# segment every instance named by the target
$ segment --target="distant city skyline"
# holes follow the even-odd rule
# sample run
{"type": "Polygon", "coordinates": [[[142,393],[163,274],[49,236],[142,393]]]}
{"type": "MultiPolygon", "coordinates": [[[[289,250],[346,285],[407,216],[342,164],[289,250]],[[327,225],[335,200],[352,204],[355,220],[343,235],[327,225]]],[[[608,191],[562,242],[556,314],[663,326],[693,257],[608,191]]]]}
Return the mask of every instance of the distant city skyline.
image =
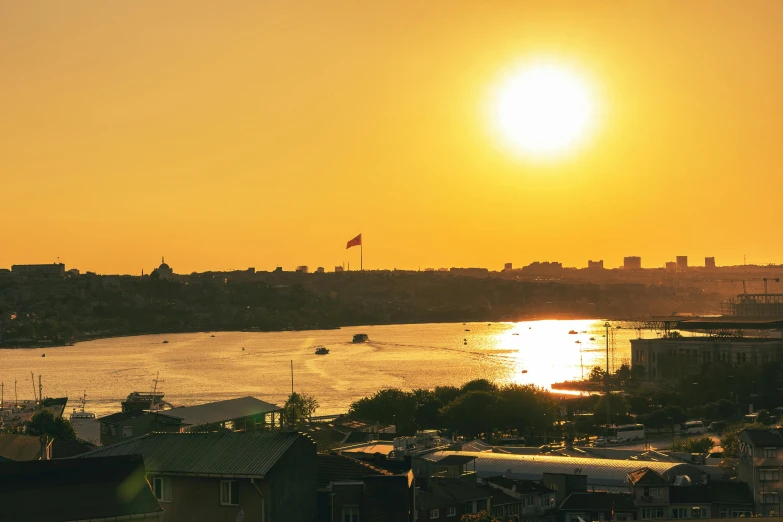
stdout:
{"type": "Polygon", "coordinates": [[[568,2],[560,8],[549,0],[495,3],[477,8],[474,0],[439,2],[233,2],[139,0],[85,5],[71,2],[0,2],[0,63],[0,168],[2,185],[0,266],[56,261],[101,273],[135,273],[153,268],[162,253],[178,271],[359,264],[359,252],[344,250],[347,239],[364,234],[364,268],[489,267],[553,260],[575,267],[602,258],[606,267],[621,266],[623,256],[639,255],[646,267],[661,266],[681,254],[695,260],[714,255],[719,265],[783,262],[783,244],[775,240],[783,215],[778,186],[783,164],[779,141],[783,131],[782,2],[759,2],[753,7],[726,0],[638,2],[568,2]],[[524,119],[540,97],[553,112],[552,127],[524,119]],[[567,90],[572,104],[548,96],[567,90]]]}

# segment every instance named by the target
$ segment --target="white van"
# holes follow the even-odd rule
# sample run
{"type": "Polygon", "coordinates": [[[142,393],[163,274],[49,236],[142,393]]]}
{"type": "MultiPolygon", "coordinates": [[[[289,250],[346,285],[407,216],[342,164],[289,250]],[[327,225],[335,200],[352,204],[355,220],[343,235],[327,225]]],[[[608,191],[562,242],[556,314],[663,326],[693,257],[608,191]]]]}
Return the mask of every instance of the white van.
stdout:
{"type": "Polygon", "coordinates": [[[684,424],[684,432],[687,434],[700,434],[705,433],[706,430],[702,421],[689,421],[684,424]]]}

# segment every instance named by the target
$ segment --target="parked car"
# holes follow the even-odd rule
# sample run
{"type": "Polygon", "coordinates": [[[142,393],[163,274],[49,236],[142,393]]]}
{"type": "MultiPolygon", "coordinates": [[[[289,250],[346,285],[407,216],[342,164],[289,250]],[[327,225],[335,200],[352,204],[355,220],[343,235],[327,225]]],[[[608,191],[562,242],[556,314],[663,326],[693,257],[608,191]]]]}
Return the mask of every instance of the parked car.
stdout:
{"type": "Polygon", "coordinates": [[[683,427],[685,434],[691,435],[692,434],[702,434],[706,431],[704,425],[702,421],[690,421],[685,423],[683,427]]]}
{"type": "Polygon", "coordinates": [[[605,437],[597,437],[594,441],[593,445],[594,444],[596,446],[605,446],[607,443],[607,441],[605,437]]]}
{"type": "Polygon", "coordinates": [[[727,426],[727,422],[725,421],[717,421],[710,423],[707,428],[707,431],[711,432],[720,433],[727,426]]]}

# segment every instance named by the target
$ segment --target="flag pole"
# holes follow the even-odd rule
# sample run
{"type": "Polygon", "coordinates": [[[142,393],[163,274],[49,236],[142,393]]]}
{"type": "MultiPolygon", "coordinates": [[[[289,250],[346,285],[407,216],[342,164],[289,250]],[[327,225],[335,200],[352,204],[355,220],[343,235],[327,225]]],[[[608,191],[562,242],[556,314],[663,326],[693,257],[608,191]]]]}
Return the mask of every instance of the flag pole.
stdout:
{"type": "Polygon", "coordinates": [[[361,245],[360,243],[360,271],[363,271],[363,241],[361,245]]]}

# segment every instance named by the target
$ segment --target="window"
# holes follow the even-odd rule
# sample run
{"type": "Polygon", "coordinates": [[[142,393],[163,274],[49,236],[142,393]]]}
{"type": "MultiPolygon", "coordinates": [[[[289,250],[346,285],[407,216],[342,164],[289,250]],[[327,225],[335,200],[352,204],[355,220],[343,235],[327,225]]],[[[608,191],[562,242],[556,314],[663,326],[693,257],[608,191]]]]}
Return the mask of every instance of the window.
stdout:
{"type": "Polygon", "coordinates": [[[123,437],[132,437],[132,426],[123,426],[123,437]]]}
{"type": "Polygon", "coordinates": [[[671,518],[674,519],[681,519],[688,518],[688,512],[687,508],[673,508],[672,510],[672,514],[671,518]]]}
{"type": "Polygon", "coordinates": [[[171,482],[169,477],[153,477],[153,488],[155,496],[159,501],[167,502],[171,502],[171,482]]]}
{"type": "Polygon", "coordinates": [[[239,505],[239,490],[237,481],[233,480],[225,480],[220,482],[220,501],[221,505],[239,505]]]}
{"type": "Polygon", "coordinates": [[[779,481],[779,473],[778,469],[759,469],[759,481],[779,481]]]}
{"type": "Polygon", "coordinates": [[[359,510],[358,506],[345,506],[342,510],[342,522],[359,522],[359,510]]]}
{"type": "Polygon", "coordinates": [[[116,434],[116,426],[114,425],[110,425],[110,434],[111,436],[115,436],[116,434]]]}
{"type": "Polygon", "coordinates": [[[470,514],[474,513],[473,507],[473,503],[471,502],[467,502],[464,507],[464,511],[465,513],[470,514]]]}
{"type": "Polygon", "coordinates": [[[539,507],[545,508],[549,507],[549,500],[548,496],[541,495],[540,497],[539,495],[539,507]]]}
{"type": "Polygon", "coordinates": [[[439,509],[431,509],[429,512],[429,518],[432,519],[438,519],[440,515],[439,514],[439,509]]]}
{"type": "Polygon", "coordinates": [[[722,507],[720,508],[719,509],[719,518],[728,518],[728,508],[722,507]]]}
{"type": "Polygon", "coordinates": [[[764,457],[767,458],[776,458],[776,448],[772,447],[765,447],[764,450],[764,457]]]}
{"type": "Polygon", "coordinates": [[[616,515],[615,518],[618,522],[624,522],[629,520],[628,517],[628,515],[616,515]]]}
{"type": "Polygon", "coordinates": [[[664,519],[664,508],[645,508],[641,510],[642,515],[641,516],[642,520],[657,519],[664,519]]]}
{"type": "Polygon", "coordinates": [[[748,510],[738,510],[734,509],[736,510],[732,510],[732,518],[738,518],[743,517],[748,518],[751,516],[751,512],[748,510]]]}
{"type": "Polygon", "coordinates": [[[767,492],[765,493],[761,493],[761,500],[763,504],[779,504],[779,494],[776,492],[767,492]]]}
{"type": "Polygon", "coordinates": [[[557,491],[558,489],[556,484],[550,484],[549,488],[553,491],[557,491]]]}
{"type": "Polygon", "coordinates": [[[456,507],[448,507],[447,510],[447,516],[450,517],[456,516],[456,507]]]}
{"type": "Polygon", "coordinates": [[[692,507],[692,518],[707,518],[707,508],[696,507],[692,507]]]}
{"type": "Polygon", "coordinates": [[[509,514],[514,515],[518,515],[520,512],[520,505],[518,504],[512,504],[509,508],[509,514]]]}
{"type": "Polygon", "coordinates": [[[644,487],[643,490],[643,496],[649,497],[653,497],[658,498],[662,496],[661,493],[661,488],[653,487],[644,487]]]}
{"type": "Polygon", "coordinates": [[[487,503],[486,499],[476,500],[476,512],[479,513],[482,511],[486,511],[487,509],[487,503]]]}

